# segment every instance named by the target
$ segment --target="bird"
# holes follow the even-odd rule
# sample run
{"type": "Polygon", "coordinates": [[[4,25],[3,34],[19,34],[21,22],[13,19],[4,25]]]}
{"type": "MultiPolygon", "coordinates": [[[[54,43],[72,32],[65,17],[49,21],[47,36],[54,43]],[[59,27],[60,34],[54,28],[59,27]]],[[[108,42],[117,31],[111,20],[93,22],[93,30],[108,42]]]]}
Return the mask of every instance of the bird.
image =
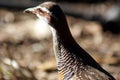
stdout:
{"type": "Polygon", "coordinates": [[[47,23],[49,26],[52,33],[53,41],[53,49],[56,59],[57,63],[58,75],[58,80],[115,80],[115,78],[109,73],[100,66],[85,50],[76,42],[71,33],[69,27],[64,13],[60,7],[56,2],[48,1],[46,2],[44,2],[37,6],[36,7],[28,8],[23,12],[27,13],[31,13],[35,15],[40,19],[47,23]]]}

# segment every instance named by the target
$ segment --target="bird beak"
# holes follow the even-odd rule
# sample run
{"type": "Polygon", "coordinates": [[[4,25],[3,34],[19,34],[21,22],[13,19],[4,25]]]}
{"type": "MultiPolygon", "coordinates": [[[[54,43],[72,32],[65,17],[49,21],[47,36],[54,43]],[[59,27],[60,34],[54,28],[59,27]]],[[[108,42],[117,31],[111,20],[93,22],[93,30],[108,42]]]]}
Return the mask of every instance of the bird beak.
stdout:
{"type": "Polygon", "coordinates": [[[35,9],[33,8],[27,8],[29,9],[25,9],[24,12],[25,13],[31,13],[35,14],[35,9]]]}

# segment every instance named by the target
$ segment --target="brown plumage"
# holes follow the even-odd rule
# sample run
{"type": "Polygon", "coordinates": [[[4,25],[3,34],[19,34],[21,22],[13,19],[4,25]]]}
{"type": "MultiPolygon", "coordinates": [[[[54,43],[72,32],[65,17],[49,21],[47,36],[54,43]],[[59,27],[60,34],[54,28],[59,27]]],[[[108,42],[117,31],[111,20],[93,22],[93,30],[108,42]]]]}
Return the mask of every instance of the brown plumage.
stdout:
{"type": "Polygon", "coordinates": [[[42,19],[49,24],[52,32],[53,38],[54,49],[54,53],[55,53],[58,66],[58,68],[59,80],[115,80],[112,76],[99,65],[91,56],[76,43],[71,34],[69,28],[64,14],[61,9],[56,3],[52,2],[44,2],[38,6],[33,8],[26,9],[25,12],[30,13],[32,13],[36,15],[41,19],[42,19]]]}

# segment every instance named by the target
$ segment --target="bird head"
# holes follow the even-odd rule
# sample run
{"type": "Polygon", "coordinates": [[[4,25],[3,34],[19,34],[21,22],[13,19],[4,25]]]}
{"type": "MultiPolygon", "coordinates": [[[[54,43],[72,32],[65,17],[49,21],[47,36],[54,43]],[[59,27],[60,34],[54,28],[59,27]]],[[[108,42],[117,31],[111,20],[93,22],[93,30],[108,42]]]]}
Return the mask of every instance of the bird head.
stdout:
{"type": "Polygon", "coordinates": [[[59,24],[59,25],[65,23],[66,20],[64,14],[61,9],[56,3],[52,2],[45,2],[35,7],[26,9],[24,12],[26,13],[30,13],[34,14],[39,18],[45,21],[52,26],[55,26],[59,24]]]}

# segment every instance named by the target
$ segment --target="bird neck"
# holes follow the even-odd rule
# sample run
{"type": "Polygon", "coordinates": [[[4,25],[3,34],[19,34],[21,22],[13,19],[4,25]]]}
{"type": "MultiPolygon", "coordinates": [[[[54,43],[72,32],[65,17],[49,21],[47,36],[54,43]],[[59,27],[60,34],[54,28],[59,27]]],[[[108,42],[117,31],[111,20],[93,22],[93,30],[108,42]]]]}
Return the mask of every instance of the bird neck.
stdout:
{"type": "MultiPolygon", "coordinates": [[[[73,38],[70,32],[68,25],[61,25],[57,26],[56,24],[56,28],[52,27],[50,27],[52,32],[53,38],[53,47],[55,55],[57,62],[59,62],[60,55],[62,55],[61,50],[70,48],[70,47],[76,43],[73,38]],[[55,29],[58,28],[60,29],[55,29]]],[[[65,54],[65,53],[64,52],[64,54],[65,54]]]]}

